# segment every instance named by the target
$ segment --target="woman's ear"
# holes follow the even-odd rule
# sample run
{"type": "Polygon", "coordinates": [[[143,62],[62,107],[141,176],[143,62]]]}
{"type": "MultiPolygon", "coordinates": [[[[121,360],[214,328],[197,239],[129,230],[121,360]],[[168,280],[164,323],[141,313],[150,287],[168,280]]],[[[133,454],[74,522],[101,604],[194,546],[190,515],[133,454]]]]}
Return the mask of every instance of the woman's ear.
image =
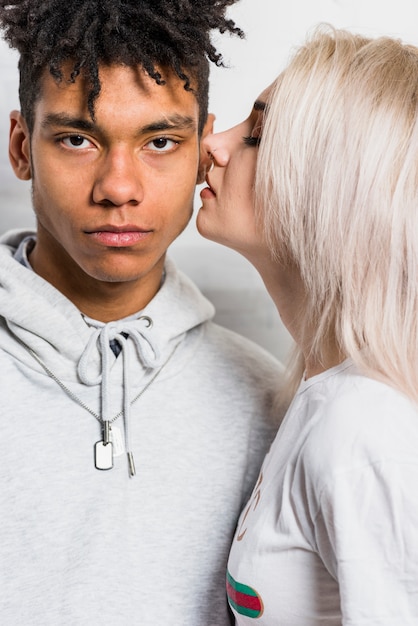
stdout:
{"type": "Polygon", "coordinates": [[[207,171],[211,168],[212,162],[210,156],[204,146],[204,138],[213,132],[214,123],[215,119],[215,115],[209,112],[207,120],[204,126],[200,140],[200,153],[198,173],[197,180],[197,184],[204,182],[207,171]]]}
{"type": "Polygon", "coordinates": [[[9,159],[15,174],[20,180],[30,180],[32,176],[31,168],[30,149],[30,138],[28,128],[25,120],[19,111],[12,111],[10,115],[9,153],[9,159]]]}

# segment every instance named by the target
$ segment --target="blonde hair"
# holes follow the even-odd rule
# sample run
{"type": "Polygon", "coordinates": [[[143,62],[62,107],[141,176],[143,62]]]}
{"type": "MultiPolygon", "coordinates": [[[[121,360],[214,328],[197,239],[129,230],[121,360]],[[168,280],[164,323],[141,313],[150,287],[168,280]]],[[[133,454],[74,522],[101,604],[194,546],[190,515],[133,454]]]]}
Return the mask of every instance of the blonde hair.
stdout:
{"type": "Polygon", "coordinates": [[[387,37],[372,39],[322,26],[296,54],[286,69],[277,79],[270,95],[258,160],[255,187],[257,212],[265,226],[266,237],[277,261],[292,260],[300,272],[307,298],[301,320],[314,331],[310,351],[319,359],[330,336],[334,336],[342,353],[371,375],[386,380],[418,402],[418,49],[387,37]]]}

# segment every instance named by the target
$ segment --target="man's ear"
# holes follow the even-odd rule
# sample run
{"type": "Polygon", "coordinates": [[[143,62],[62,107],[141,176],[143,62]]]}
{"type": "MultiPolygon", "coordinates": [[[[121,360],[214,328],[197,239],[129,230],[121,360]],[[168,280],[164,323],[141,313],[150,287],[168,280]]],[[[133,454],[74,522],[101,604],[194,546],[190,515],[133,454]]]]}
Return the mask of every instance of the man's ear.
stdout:
{"type": "Polygon", "coordinates": [[[197,180],[197,184],[204,182],[207,172],[210,168],[212,164],[212,161],[209,154],[207,150],[204,146],[204,138],[213,132],[214,123],[215,119],[215,115],[209,112],[208,117],[203,129],[200,141],[200,153],[198,173],[197,180]]]}
{"type": "Polygon", "coordinates": [[[30,149],[30,138],[28,128],[25,120],[19,111],[12,111],[10,115],[9,153],[9,159],[15,174],[20,180],[30,180],[32,176],[31,168],[30,149]]]}

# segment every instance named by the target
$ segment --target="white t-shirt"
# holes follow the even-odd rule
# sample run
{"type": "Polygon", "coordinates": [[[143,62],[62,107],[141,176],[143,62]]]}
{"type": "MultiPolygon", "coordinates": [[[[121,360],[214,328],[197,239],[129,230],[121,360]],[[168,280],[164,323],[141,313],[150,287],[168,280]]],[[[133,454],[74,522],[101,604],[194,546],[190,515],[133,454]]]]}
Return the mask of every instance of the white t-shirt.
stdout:
{"type": "Polygon", "coordinates": [[[348,360],[344,363],[302,383],[265,461],[251,499],[240,518],[229,559],[227,588],[237,625],[279,626],[378,626],[418,626],[418,408],[402,394],[389,386],[361,375],[348,360]]]}

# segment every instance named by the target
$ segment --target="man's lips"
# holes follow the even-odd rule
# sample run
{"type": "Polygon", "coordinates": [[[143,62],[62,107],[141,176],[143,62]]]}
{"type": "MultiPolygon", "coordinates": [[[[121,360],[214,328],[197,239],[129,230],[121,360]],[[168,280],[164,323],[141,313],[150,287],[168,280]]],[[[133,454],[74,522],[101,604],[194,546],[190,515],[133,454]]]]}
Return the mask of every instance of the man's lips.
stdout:
{"type": "Polygon", "coordinates": [[[104,225],[84,232],[100,244],[112,247],[128,247],[136,244],[147,238],[152,231],[144,229],[131,225],[120,227],[121,226],[104,225]]]}

